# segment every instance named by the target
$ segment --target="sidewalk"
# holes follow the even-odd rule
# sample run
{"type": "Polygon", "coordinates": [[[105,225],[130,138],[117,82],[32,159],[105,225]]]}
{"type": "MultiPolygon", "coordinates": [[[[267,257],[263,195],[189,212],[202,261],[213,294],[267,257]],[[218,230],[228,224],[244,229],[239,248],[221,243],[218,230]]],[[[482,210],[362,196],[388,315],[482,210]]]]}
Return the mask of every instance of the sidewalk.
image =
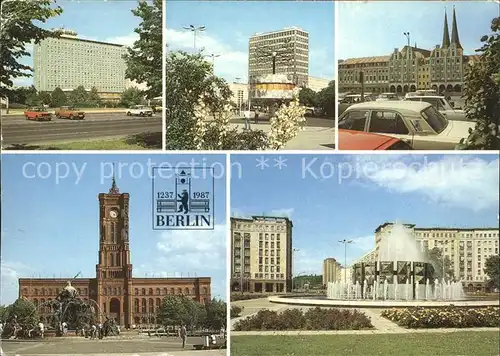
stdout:
{"type": "MultiPolygon", "coordinates": [[[[334,149],[335,141],[335,128],[319,127],[304,127],[295,138],[288,142],[286,146],[282,149],[291,150],[330,150],[334,149]]],[[[261,130],[266,133],[270,132],[271,127],[269,123],[263,123],[255,124],[251,123],[251,130],[261,130]]],[[[231,123],[230,125],[231,129],[236,128],[244,131],[244,124],[239,124],[231,123]]]]}

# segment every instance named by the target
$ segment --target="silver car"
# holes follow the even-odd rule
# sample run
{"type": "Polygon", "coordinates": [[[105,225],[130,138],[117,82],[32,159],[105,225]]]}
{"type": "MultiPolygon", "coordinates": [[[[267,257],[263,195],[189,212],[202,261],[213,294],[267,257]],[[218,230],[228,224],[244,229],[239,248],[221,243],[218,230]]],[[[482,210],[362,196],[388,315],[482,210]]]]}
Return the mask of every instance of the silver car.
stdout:
{"type": "Polygon", "coordinates": [[[342,129],[362,131],[383,134],[397,138],[410,144],[414,150],[453,150],[461,139],[468,137],[469,128],[473,128],[475,124],[471,122],[459,121],[452,121],[445,118],[437,109],[427,102],[399,101],[374,101],[351,105],[339,118],[338,128],[342,129]]]}

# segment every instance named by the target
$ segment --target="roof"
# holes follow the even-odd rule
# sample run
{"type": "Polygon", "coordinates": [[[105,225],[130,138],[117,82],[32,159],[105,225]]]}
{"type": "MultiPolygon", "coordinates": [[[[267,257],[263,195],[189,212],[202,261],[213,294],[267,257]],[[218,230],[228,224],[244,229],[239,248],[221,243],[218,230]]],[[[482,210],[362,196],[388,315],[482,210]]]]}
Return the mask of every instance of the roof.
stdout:
{"type": "Polygon", "coordinates": [[[384,150],[401,140],[396,138],[379,134],[351,130],[339,129],[338,132],[339,150],[384,150]]]}
{"type": "Polygon", "coordinates": [[[400,100],[396,101],[372,101],[355,104],[352,105],[346,109],[346,112],[355,109],[371,109],[392,110],[396,110],[403,114],[405,113],[409,114],[411,113],[420,112],[428,107],[433,106],[429,103],[420,101],[407,101],[400,100]]]}
{"type": "Polygon", "coordinates": [[[358,64],[369,63],[388,62],[390,58],[390,56],[372,56],[370,57],[349,58],[340,62],[339,61],[339,66],[346,65],[358,64]]]}

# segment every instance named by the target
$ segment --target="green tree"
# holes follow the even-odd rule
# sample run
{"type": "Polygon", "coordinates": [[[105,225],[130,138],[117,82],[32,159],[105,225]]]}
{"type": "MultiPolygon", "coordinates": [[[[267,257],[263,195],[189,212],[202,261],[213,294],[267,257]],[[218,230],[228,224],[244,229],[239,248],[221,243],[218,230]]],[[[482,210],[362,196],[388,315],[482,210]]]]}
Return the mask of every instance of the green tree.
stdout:
{"type": "Polygon", "coordinates": [[[7,310],[7,306],[3,305],[0,305],[0,323],[4,323],[5,322],[5,318],[7,310]]]}
{"type": "Polygon", "coordinates": [[[486,260],[485,264],[484,273],[486,273],[490,279],[490,284],[495,288],[500,288],[500,256],[498,255],[492,255],[486,260]]]}
{"type": "Polygon", "coordinates": [[[131,87],[127,89],[121,94],[120,103],[120,105],[128,108],[134,105],[138,105],[143,103],[144,101],[144,96],[143,92],[139,89],[135,87],[131,87]]]}
{"type": "Polygon", "coordinates": [[[309,288],[322,288],[323,286],[323,279],[322,275],[318,275],[312,274],[310,275],[303,275],[297,276],[293,278],[293,282],[294,288],[303,288],[305,284],[309,284],[309,288]]]}
{"type": "MultiPolygon", "coordinates": [[[[38,312],[34,304],[30,301],[24,298],[20,298],[6,308],[4,312],[3,319],[4,322],[8,323],[16,318],[18,323],[24,330],[28,330],[34,328],[37,324],[39,320],[38,312]]],[[[4,335],[11,333],[14,330],[10,330],[7,324],[4,330],[4,335]]]]}
{"type": "Polygon", "coordinates": [[[89,104],[89,94],[85,89],[83,86],[79,86],[71,92],[69,96],[69,101],[71,105],[78,107],[87,107],[89,104]]]}
{"type": "Polygon", "coordinates": [[[308,107],[316,107],[318,103],[317,93],[311,89],[309,88],[301,88],[300,92],[299,93],[299,100],[300,104],[305,106],[308,107]]]}
{"type": "Polygon", "coordinates": [[[35,87],[32,85],[25,90],[25,95],[24,93],[25,99],[25,104],[31,106],[35,106],[40,104],[39,99],[38,93],[35,87]]]}
{"type": "Polygon", "coordinates": [[[127,64],[126,77],[140,84],[145,83],[148,89],[145,92],[147,98],[151,99],[162,94],[162,69],[163,65],[162,54],[163,47],[162,36],[162,0],[153,0],[152,3],[144,1],[139,1],[138,7],[131,12],[136,16],[143,20],[135,30],[139,38],[128,51],[124,58],[127,64]]]}
{"type": "Polygon", "coordinates": [[[2,11],[0,33],[0,96],[8,96],[13,89],[13,78],[31,77],[32,68],[28,65],[20,63],[21,58],[30,55],[25,46],[31,43],[38,43],[42,40],[48,37],[57,37],[60,33],[40,28],[36,24],[37,21],[45,23],[47,19],[60,15],[63,10],[51,0],[40,0],[36,1],[8,1],[2,2],[2,11]]]}
{"type": "MultiPolygon", "coordinates": [[[[443,278],[443,251],[440,247],[435,247],[428,252],[429,259],[435,269],[435,277],[443,278]]],[[[449,257],[446,254],[444,257],[444,274],[446,279],[454,279],[454,271],[452,267],[452,263],[449,257]]]]}
{"type": "Polygon", "coordinates": [[[40,104],[45,105],[50,105],[52,100],[51,98],[51,94],[49,92],[45,92],[39,92],[38,96],[38,100],[40,104]]]}
{"type": "Polygon", "coordinates": [[[227,317],[227,305],[224,301],[213,298],[210,302],[205,305],[206,314],[206,318],[205,327],[214,330],[219,330],[226,327],[227,317]]]}
{"type": "Polygon", "coordinates": [[[99,107],[101,102],[101,99],[99,95],[98,91],[96,87],[92,87],[89,93],[88,94],[88,103],[90,107],[99,107]]]}
{"type": "Polygon", "coordinates": [[[52,107],[56,107],[65,106],[68,100],[66,95],[62,89],[58,87],[56,87],[53,91],[51,95],[51,105],[52,107]]]}
{"type": "Polygon", "coordinates": [[[158,318],[161,324],[168,326],[179,326],[180,324],[184,324],[191,329],[199,327],[205,323],[206,312],[202,304],[185,296],[166,296],[163,300],[158,312],[158,318]]]}
{"type": "Polygon", "coordinates": [[[318,105],[328,117],[333,118],[335,117],[335,113],[337,102],[336,104],[335,91],[335,81],[330,81],[329,85],[325,88],[320,91],[317,96],[318,105]]]}
{"type": "Polygon", "coordinates": [[[465,97],[465,111],[468,119],[476,122],[475,128],[469,130],[469,136],[462,139],[457,147],[458,149],[479,150],[496,150],[500,149],[500,134],[499,130],[500,116],[500,17],[496,17],[492,22],[491,29],[494,33],[490,36],[486,35],[481,38],[483,45],[477,52],[481,52],[479,60],[472,62],[465,79],[465,88],[463,96],[465,97]]]}

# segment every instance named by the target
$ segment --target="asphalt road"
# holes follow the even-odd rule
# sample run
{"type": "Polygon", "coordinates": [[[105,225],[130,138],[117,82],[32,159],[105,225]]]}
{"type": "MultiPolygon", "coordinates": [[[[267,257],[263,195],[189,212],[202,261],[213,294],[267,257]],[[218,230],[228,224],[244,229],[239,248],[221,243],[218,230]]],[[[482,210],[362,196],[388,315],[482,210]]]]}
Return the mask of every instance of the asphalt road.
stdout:
{"type": "Polygon", "coordinates": [[[102,340],[91,340],[80,337],[76,338],[65,338],[64,340],[50,339],[27,341],[16,341],[10,340],[1,344],[4,353],[9,356],[18,355],[26,356],[29,355],[91,355],[110,354],[115,355],[138,354],[154,352],[168,352],[176,355],[178,351],[187,356],[192,354],[201,356],[206,355],[224,355],[226,350],[214,351],[195,351],[192,345],[200,343],[201,338],[197,337],[192,338],[188,338],[185,349],[183,351],[180,339],[175,337],[165,338],[155,338],[155,337],[140,339],[114,339],[106,338],[102,340]]]}
{"type": "Polygon", "coordinates": [[[37,121],[26,120],[22,115],[8,116],[2,117],[2,127],[3,145],[6,146],[16,144],[33,144],[63,141],[75,141],[83,139],[95,139],[107,137],[112,137],[125,136],[147,132],[162,132],[162,119],[160,113],[152,117],[129,117],[122,113],[90,113],[82,120],[57,119],[53,116],[52,121],[37,121]]]}

